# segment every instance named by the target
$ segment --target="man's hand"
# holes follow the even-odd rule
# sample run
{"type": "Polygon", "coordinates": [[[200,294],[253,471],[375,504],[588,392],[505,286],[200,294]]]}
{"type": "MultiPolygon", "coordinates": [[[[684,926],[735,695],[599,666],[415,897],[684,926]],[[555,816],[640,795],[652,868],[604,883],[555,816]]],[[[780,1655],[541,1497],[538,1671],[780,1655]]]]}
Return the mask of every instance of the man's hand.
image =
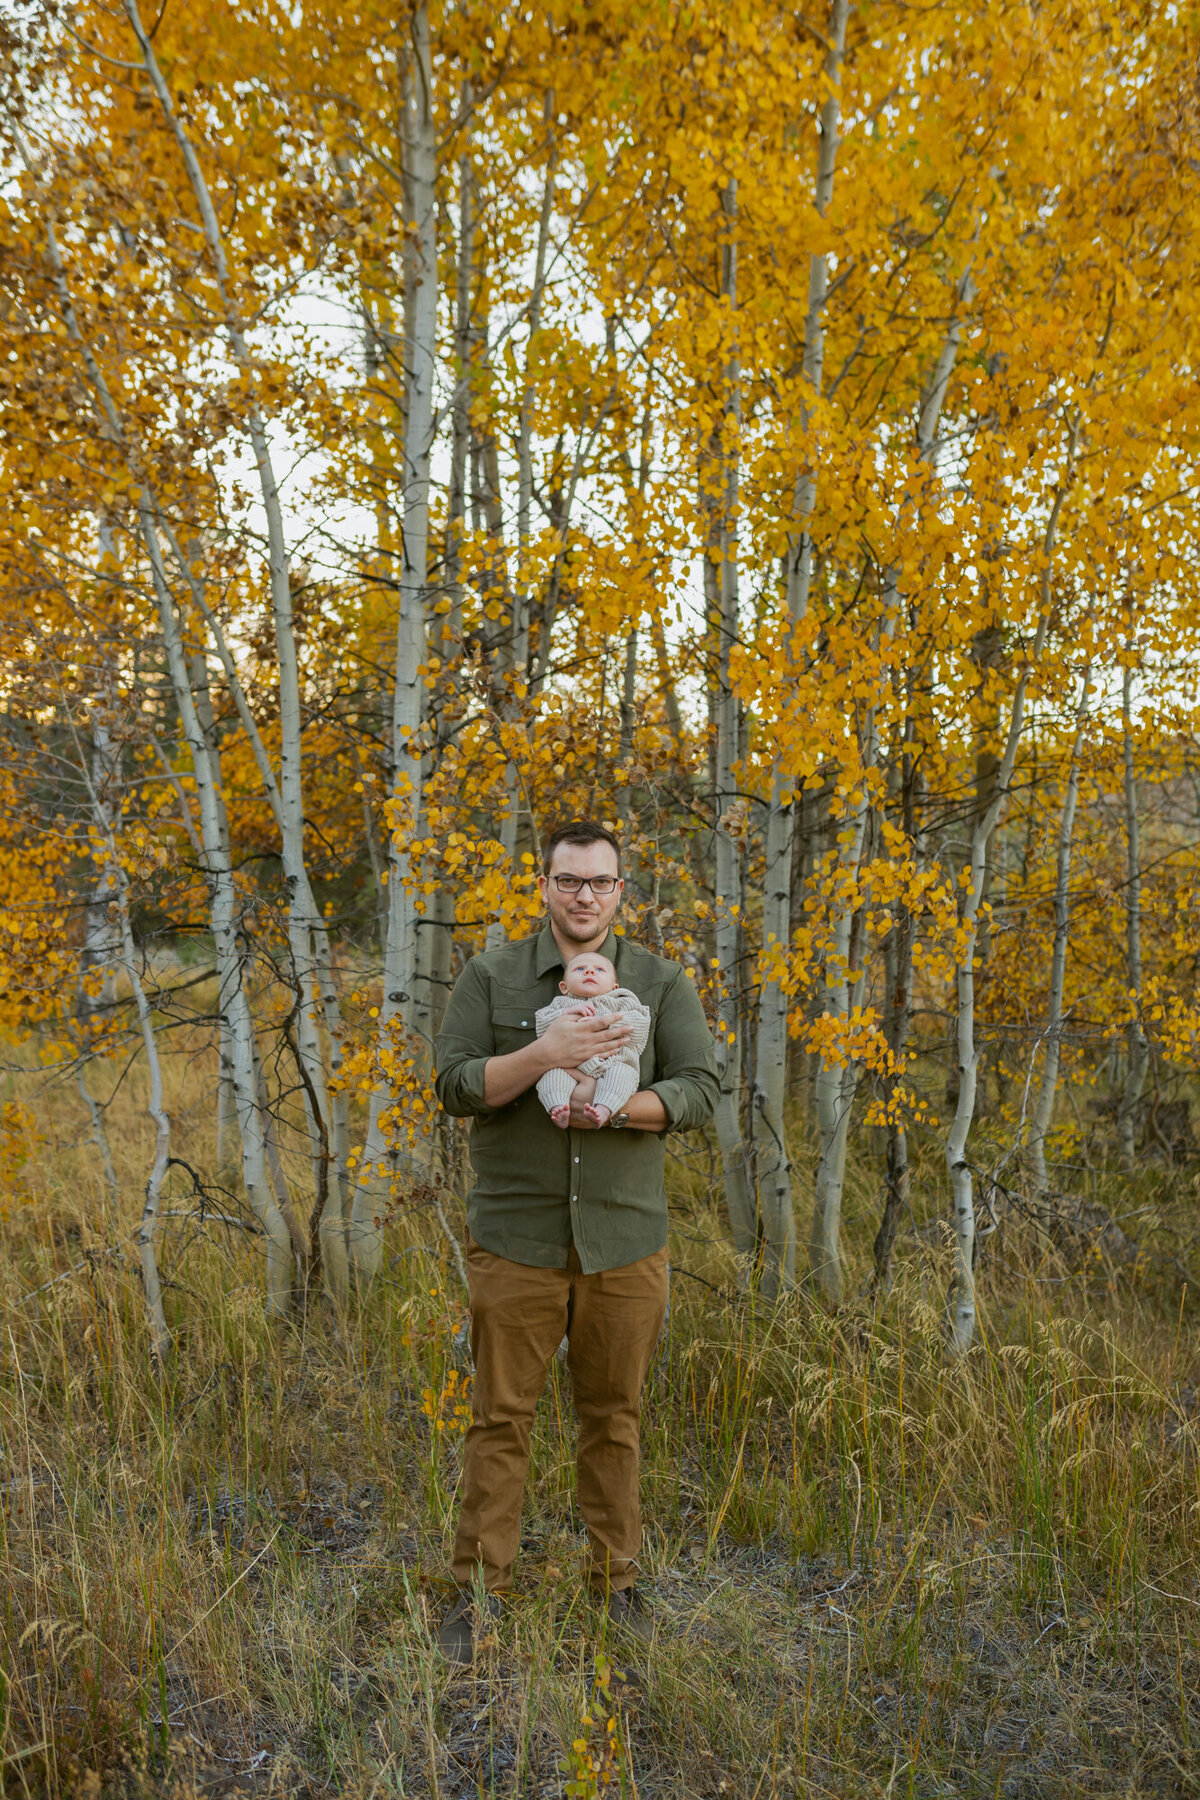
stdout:
{"type": "Polygon", "coordinates": [[[594,1055],[606,1055],[617,1052],[630,1042],[632,1034],[630,1026],[621,1014],[601,1014],[589,1016],[568,1013],[559,1016],[548,1028],[538,1042],[547,1067],[574,1068],[594,1055]]]}
{"type": "MultiPolygon", "coordinates": [[[[548,1069],[556,1067],[571,1069],[593,1055],[614,1053],[629,1042],[632,1034],[622,1015],[610,1014],[587,1017],[566,1014],[559,1017],[543,1035],[517,1050],[488,1058],[484,1071],[484,1102],[490,1109],[506,1106],[535,1084],[548,1069]]],[[[594,1128],[589,1120],[587,1128],[594,1128]]]]}

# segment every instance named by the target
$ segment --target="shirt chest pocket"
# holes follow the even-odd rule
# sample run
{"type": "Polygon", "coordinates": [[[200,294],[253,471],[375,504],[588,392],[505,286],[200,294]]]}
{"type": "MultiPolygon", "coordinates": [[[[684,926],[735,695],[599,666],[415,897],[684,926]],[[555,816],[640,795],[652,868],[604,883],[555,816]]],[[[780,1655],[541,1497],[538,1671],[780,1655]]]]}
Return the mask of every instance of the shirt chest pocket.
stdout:
{"type": "Polygon", "coordinates": [[[535,1006],[511,1003],[495,1005],[492,1016],[492,1028],[496,1054],[507,1054],[523,1047],[536,1038],[535,1006]]]}

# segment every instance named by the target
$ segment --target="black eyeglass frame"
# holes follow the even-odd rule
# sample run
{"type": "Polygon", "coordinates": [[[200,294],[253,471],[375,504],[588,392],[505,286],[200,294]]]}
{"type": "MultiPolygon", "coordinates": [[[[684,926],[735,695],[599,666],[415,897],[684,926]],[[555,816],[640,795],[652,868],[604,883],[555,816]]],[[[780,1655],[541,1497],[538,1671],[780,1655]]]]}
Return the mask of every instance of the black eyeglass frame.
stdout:
{"type": "Polygon", "coordinates": [[[599,875],[595,877],[582,877],[568,874],[549,877],[554,883],[560,893],[574,894],[580,892],[585,885],[596,898],[609,897],[620,882],[620,876],[599,875]],[[610,883],[611,885],[603,890],[597,887],[596,883],[610,883]]]}

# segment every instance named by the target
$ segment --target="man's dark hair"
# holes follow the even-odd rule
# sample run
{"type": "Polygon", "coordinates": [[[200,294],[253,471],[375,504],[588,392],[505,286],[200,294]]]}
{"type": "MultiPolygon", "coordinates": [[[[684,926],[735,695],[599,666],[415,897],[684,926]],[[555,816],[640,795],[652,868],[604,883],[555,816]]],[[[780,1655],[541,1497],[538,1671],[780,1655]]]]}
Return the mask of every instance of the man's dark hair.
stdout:
{"type": "Polygon", "coordinates": [[[584,846],[604,842],[613,848],[617,858],[618,872],[620,868],[620,843],[613,833],[595,821],[577,819],[557,826],[543,842],[543,873],[549,874],[554,851],[561,844],[584,846]]]}

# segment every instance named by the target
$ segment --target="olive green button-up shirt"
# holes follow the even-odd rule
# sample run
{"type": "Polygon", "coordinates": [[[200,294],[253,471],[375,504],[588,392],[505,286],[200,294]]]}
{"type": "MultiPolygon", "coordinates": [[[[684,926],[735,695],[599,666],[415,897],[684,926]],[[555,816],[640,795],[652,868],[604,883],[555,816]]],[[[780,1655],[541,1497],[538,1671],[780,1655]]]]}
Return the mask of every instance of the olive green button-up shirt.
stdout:
{"type": "MultiPolygon", "coordinates": [[[[553,1124],[533,1086],[514,1101],[494,1110],[484,1102],[484,1071],[488,1058],[518,1050],[536,1038],[535,1013],[558,993],[564,960],[548,923],[539,933],[472,958],[454,986],[436,1045],[436,1092],[447,1113],[471,1118],[470,1155],[476,1181],[467,1206],[471,1236],[486,1250],[529,1266],[564,1268],[573,1239],[585,1274],[623,1266],[659,1250],[667,1241],[668,1219],[664,1185],[665,1133],[633,1129],[563,1130],[553,1124]]],[[[658,1093],[673,1131],[700,1127],[711,1117],[718,1093],[713,1040],[698,995],[684,968],[610,931],[601,952],[615,964],[619,985],[631,989],[652,1013],[652,1023],[640,1066],[640,1087],[658,1093]]]]}

